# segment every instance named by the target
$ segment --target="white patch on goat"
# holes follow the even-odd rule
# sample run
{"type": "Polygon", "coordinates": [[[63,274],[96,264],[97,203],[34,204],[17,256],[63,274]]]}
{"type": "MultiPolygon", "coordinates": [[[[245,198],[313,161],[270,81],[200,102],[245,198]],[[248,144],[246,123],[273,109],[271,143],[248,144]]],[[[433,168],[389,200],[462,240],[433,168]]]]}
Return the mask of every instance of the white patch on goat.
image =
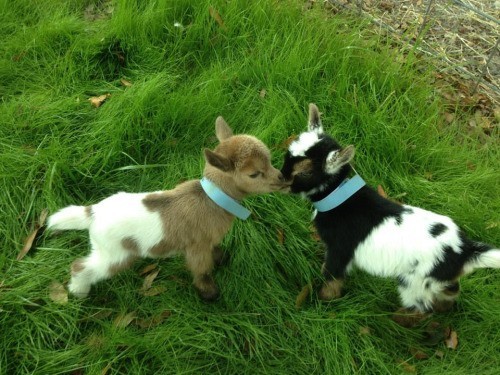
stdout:
{"type": "Polygon", "coordinates": [[[292,156],[305,156],[305,152],[313,146],[320,141],[319,134],[315,131],[305,132],[301,133],[297,139],[291,143],[289,147],[289,151],[292,156]]]}
{"type": "Polygon", "coordinates": [[[460,246],[462,242],[459,235],[459,230],[457,226],[450,218],[412,206],[404,206],[409,212],[403,213],[399,225],[397,219],[393,217],[386,218],[381,224],[374,228],[364,241],[357,246],[354,254],[353,265],[373,275],[385,277],[398,277],[404,279],[404,286],[399,287],[403,305],[407,307],[414,306],[429,308],[436,293],[443,288],[442,284],[427,276],[438,262],[444,259],[445,253],[443,247],[448,245],[457,253],[461,252],[460,246]],[[437,223],[442,223],[447,227],[446,231],[435,237],[431,235],[430,228],[437,223]]]}
{"type": "Polygon", "coordinates": [[[322,184],[306,192],[302,192],[301,195],[304,199],[305,198],[309,197],[317,193],[325,191],[330,185],[329,183],[324,183],[326,184],[322,184]]]}
{"type": "Polygon", "coordinates": [[[122,244],[123,238],[134,238],[139,248],[139,255],[146,256],[149,249],[162,240],[164,236],[163,226],[159,213],[149,211],[144,205],[142,201],[149,193],[127,193],[121,192],[111,196],[92,206],[93,218],[89,230],[91,245],[91,254],[85,258],[83,270],[72,277],[69,287],[70,292],[78,296],[83,297],[87,295],[90,289],[91,285],[110,276],[110,267],[119,265],[127,261],[132,255],[129,249],[125,249],[122,244]]]}

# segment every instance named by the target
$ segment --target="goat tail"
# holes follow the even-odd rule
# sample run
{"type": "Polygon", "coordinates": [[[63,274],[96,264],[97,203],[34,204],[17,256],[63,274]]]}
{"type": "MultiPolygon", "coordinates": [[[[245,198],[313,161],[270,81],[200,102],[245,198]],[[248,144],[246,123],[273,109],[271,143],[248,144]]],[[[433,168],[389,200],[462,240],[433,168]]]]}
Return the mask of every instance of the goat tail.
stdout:
{"type": "Polygon", "coordinates": [[[47,224],[47,229],[52,230],[84,230],[89,228],[92,221],[92,206],[78,206],[72,205],[61,209],[54,214],[49,217],[47,224]]]}
{"type": "Polygon", "coordinates": [[[488,245],[479,242],[475,242],[473,245],[476,251],[474,256],[465,263],[464,268],[465,273],[471,272],[475,269],[484,268],[500,268],[500,249],[496,249],[488,245]]]}

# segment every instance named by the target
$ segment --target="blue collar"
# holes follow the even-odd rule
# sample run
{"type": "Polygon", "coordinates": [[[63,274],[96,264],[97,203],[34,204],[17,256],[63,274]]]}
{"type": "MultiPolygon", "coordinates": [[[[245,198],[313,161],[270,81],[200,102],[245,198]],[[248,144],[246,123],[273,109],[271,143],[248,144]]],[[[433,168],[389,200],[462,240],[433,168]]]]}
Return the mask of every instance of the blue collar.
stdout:
{"type": "Polygon", "coordinates": [[[203,189],[210,199],[216,203],[219,206],[233,215],[243,220],[245,220],[250,216],[251,212],[234,199],[225,193],[211,181],[204,177],[200,181],[201,185],[203,189]]]}
{"type": "Polygon", "coordinates": [[[321,212],[325,212],[333,209],[339,206],[347,200],[358,191],[366,184],[364,180],[357,174],[350,179],[346,179],[333,191],[327,196],[320,201],[312,202],[317,211],[321,212]]]}

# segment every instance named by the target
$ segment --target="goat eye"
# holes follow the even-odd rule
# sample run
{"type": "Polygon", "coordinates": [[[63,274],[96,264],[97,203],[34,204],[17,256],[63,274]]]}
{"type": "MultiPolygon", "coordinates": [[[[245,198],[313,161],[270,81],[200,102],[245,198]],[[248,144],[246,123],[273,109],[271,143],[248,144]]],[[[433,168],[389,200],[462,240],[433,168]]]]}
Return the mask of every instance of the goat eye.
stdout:
{"type": "Polygon", "coordinates": [[[303,172],[299,172],[298,175],[305,177],[311,176],[312,174],[312,172],[310,171],[301,171],[303,172]]]}
{"type": "Polygon", "coordinates": [[[253,178],[257,178],[260,174],[260,172],[255,172],[257,173],[254,173],[250,175],[249,176],[249,177],[255,179],[253,178]]]}

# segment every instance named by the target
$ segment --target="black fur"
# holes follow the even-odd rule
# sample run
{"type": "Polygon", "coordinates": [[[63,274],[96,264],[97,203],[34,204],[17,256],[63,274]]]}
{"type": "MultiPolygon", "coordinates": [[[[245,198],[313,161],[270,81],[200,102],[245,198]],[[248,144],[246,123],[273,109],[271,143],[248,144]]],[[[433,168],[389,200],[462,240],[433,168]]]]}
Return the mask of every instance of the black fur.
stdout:
{"type": "Polygon", "coordinates": [[[437,237],[443,233],[448,229],[448,227],[442,223],[437,223],[433,225],[432,226],[429,231],[430,233],[433,237],[437,237]]]}

